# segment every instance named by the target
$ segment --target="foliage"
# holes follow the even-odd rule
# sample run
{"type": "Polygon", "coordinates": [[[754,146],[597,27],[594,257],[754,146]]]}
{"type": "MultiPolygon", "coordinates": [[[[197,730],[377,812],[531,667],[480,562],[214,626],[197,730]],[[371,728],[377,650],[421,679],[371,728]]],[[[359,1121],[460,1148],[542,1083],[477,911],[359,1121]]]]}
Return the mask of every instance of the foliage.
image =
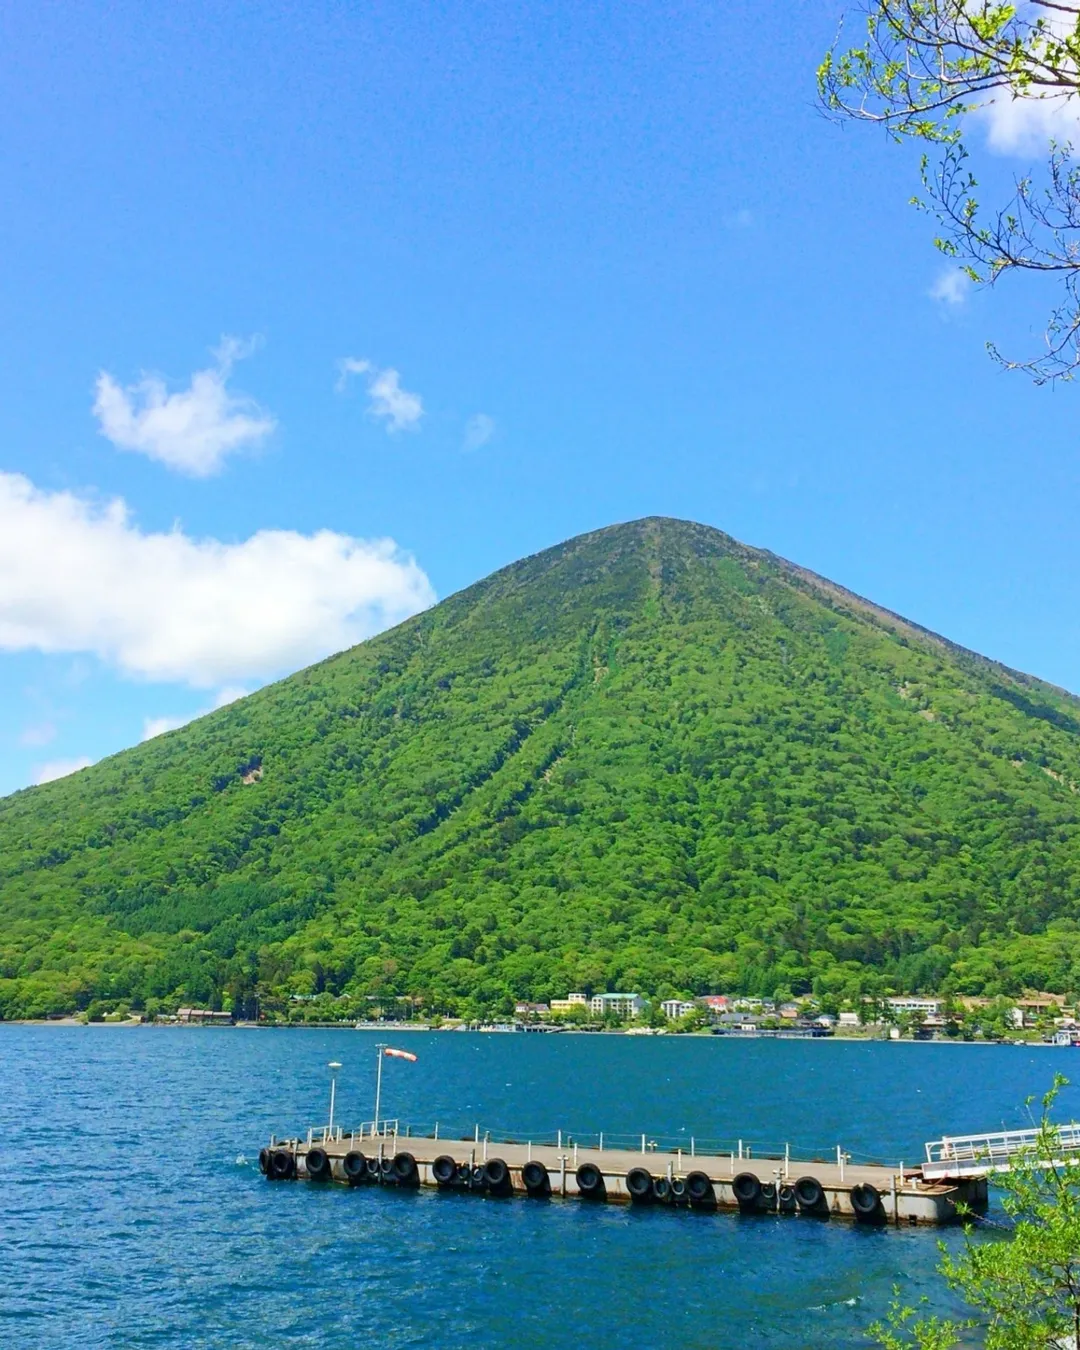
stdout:
{"type": "Polygon", "coordinates": [[[428,1013],[486,1016],[577,990],[631,989],[656,998],[721,990],[761,996],[815,992],[826,1005],[899,991],[1005,995],[1027,988],[1080,989],[1080,699],[971,654],[799,568],[698,525],[652,519],[589,534],[510,567],[391,631],[191,724],[74,775],[0,801],[0,1018],[105,1006],[192,1003],[290,1013],[294,995],[344,997],[345,1016],[406,994],[428,1013]]]}
{"type": "Polygon", "coordinates": [[[894,1305],[888,1325],[873,1328],[878,1343],[890,1350],[916,1345],[921,1350],[948,1350],[968,1327],[983,1327],[987,1350],[1059,1350],[1080,1345],[1080,1158],[1063,1154],[1059,1133],[1048,1114],[1065,1079],[1059,1075],[1043,1102],[1037,1139],[1000,1178],[1005,1212],[1011,1227],[1005,1240],[979,1241],[968,1232],[963,1251],[955,1258],[943,1250],[942,1270],[948,1284],[971,1308],[976,1316],[965,1324],[918,1318],[912,1309],[894,1305]]]}
{"type": "Polygon", "coordinates": [[[867,0],[860,12],[866,23],[866,41],[845,51],[834,46],[818,71],[821,100],[831,114],[883,125],[898,140],[908,139],[930,145],[932,154],[923,158],[924,201],[946,229],[936,243],[946,255],[959,261],[973,282],[993,284],[1006,273],[1024,271],[1051,275],[1062,287],[1048,326],[1045,351],[1032,360],[1002,364],[1028,370],[1038,382],[1072,378],[1080,361],[1080,172],[1073,160],[1070,143],[1048,144],[1043,170],[1020,177],[1005,208],[982,213],[963,135],[971,115],[995,100],[1037,102],[1065,119],[1080,89],[1080,7],[1068,0],[1034,0],[1021,4],[1003,4],[993,0],[867,0]]]}

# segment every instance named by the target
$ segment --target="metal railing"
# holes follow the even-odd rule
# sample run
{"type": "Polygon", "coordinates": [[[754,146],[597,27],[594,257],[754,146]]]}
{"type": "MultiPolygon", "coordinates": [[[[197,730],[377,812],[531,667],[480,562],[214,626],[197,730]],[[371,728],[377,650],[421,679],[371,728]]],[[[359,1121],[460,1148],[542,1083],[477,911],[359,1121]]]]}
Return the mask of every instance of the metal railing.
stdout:
{"type": "MultiPolygon", "coordinates": [[[[928,1165],[977,1164],[990,1168],[1019,1154],[1030,1152],[1038,1142],[1040,1133],[1036,1127],[1016,1130],[947,1137],[925,1143],[926,1159],[928,1165]]],[[[1055,1144],[1064,1153],[1080,1151],[1080,1123],[1072,1122],[1055,1128],[1055,1144]]]]}
{"type": "Polygon", "coordinates": [[[582,1151],[616,1151],[649,1155],[670,1155],[738,1160],[774,1161],[788,1164],[792,1159],[847,1164],[880,1164],[882,1160],[831,1144],[769,1141],[636,1132],[583,1131],[563,1129],[510,1130],[459,1121],[403,1122],[397,1119],[380,1119],[377,1124],[369,1119],[354,1126],[314,1127],[308,1131],[308,1143],[349,1140],[354,1148],[367,1142],[390,1141],[395,1148],[411,1137],[481,1145],[501,1143],[582,1151]]]}
{"type": "Polygon", "coordinates": [[[349,1136],[361,1141],[365,1139],[371,1140],[393,1138],[406,1131],[400,1130],[400,1122],[395,1118],[381,1119],[377,1122],[372,1120],[362,1122],[353,1129],[344,1128],[344,1136],[349,1136]]]}
{"type": "MultiPolygon", "coordinates": [[[[352,1129],[338,1125],[309,1126],[306,1135],[306,1143],[309,1148],[314,1142],[325,1143],[343,1142],[348,1139],[353,1147],[364,1141],[395,1140],[408,1134],[408,1129],[401,1130],[397,1119],[377,1121],[364,1121],[352,1129]]],[[[298,1145],[303,1142],[299,1137],[280,1137],[271,1134],[271,1148],[280,1142],[298,1145]]]]}
{"type": "MultiPolygon", "coordinates": [[[[463,1123],[442,1121],[414,1123],[401,1129],[402,1134],[458,1141],[482,1142],[486,1138],[491,1141],[562,1148],[576,1144],[582,1150],[672,1153],[681,1151],[692,1156],[727,1156],[734,1154],[737,1158],[778,1159],[797,1155],[808,1160],[816,1156],[830,1161],[836,1154],[836,1144],[819,1142],[813,1145],[798,1141],[776,1141],[698,1136],[685,1133],[673,1135],[650,1132],[620,1132],[541,1127],[526,1130],[491,1127],[475,1122],[463,1123]]],[[[850,1159],[856,1155],[848,1151],[846,1156],[850,1159]]]]}

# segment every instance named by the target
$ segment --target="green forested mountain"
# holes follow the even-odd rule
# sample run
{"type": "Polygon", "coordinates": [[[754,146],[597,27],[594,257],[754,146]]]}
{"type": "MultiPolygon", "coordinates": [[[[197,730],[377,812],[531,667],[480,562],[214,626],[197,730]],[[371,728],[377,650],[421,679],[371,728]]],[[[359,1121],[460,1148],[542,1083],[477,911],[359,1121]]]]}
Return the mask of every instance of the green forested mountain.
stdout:
{"type": "Polygon", "coordinates": [[[393,630],[185,727],[72,776],[0,801],[0,1016],[84,1007],[92,998],[180,1000],[312,992],[420,995],[444,1010],[495,1008],[505,999],[628,986],[651,992],[937,989],[995,993],[1027,986],[1080,990],[1080,699],[970,653],[799,568],[700,525],[653,518],[588,534],[509,567],[393,630]]]}

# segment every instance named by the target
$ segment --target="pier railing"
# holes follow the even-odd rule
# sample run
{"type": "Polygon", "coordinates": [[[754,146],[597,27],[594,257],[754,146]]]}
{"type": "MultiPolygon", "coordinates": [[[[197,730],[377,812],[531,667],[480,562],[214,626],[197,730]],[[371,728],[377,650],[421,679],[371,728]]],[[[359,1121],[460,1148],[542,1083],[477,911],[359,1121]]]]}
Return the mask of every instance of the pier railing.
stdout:
{"type": "MultiPolygon", "coordinates": [[[[676,1154],[686,1158],[711,1157],[730,1159],[733,1165],[741,1160],[775,1161],[786,1169],[793,1158],[835,1164],[842,1169],[848,1164],[880,1165],[883,1160],[832,1144],[814,1145],[795,1140],[785,1142],[697,1136],[685,1134],[670,1135],[641,1132],[578,1131],[565,1129],[510,1130],[459,1121],[405,1122],[393,1118],[342,1125],[313,1127],[307,1131],[307,1142],[348,1141],[351,1147],[359,1148],[381,1142],[391,1149],[406,1148],[409,1137],[444,1140],[449,1144],[467,1142],[483,1148],[500,1143],[555,1148],[576,1155],[583,1151],[636,1153],[646,1157],[653,1154],[676,1154]]],[[[903,1162],[899,1164],[900,1172],[906,1170],[903,1162]]]]}
{"type": "MultiPolygon", "coordinates": [[[[925,1143],[926,1159],[923,1169],[926,1176],[957,1177],[978,1175],[996,1171],[1007,1171],[1017,1156],[1030,1155],[1039,1142],[1040,1132],[1036,1127],[1016,1130],[947,1137],[925,1143]]],[[[1062,1155],[1080,1154],[1080,1123],[1072,1122],[1055,1128],[1055,1144],[1062,1155]]]]}
{"type": "MultiPolygon", "coordinates": [[[[834,1143],[809,1143],[803,1140],[777,1141],[700,1136],[681,1133],[673,1135],[649,1132],[620,1132],[541,1128],[523,1131],[486,1126],[475,1122],[464,1125],[459,1122],[436,1121],[401,1125],[400,1134],[460,1141],[485,1141],[563,1148],[576,1146],[581,1150],[672,1153],[681,1152],[690,1156],[716,1156],[766,1160],[780,1160],[796,1156],[808,1161],[836,1162],[839,1146],[834,1143]]],[[[880,1163],[879,1158],[842,1147],[841,1152],[846,1162],[880,1163]]]]}

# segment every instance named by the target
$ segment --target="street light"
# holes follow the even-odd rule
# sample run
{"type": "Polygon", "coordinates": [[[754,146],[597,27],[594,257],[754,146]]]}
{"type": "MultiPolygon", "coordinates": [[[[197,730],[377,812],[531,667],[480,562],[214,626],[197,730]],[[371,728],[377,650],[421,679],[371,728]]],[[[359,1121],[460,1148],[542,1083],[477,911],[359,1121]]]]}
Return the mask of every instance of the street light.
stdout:
{"type": "Polygon", "coordinates": [[[332,1060],[328,1065],[332,1072],[328,1131],[331,1137],[333,1133],[334,1112],[335,1104],[336,1082],[336,1071],[341,1069],[341,1063],[332,1060]]]}

